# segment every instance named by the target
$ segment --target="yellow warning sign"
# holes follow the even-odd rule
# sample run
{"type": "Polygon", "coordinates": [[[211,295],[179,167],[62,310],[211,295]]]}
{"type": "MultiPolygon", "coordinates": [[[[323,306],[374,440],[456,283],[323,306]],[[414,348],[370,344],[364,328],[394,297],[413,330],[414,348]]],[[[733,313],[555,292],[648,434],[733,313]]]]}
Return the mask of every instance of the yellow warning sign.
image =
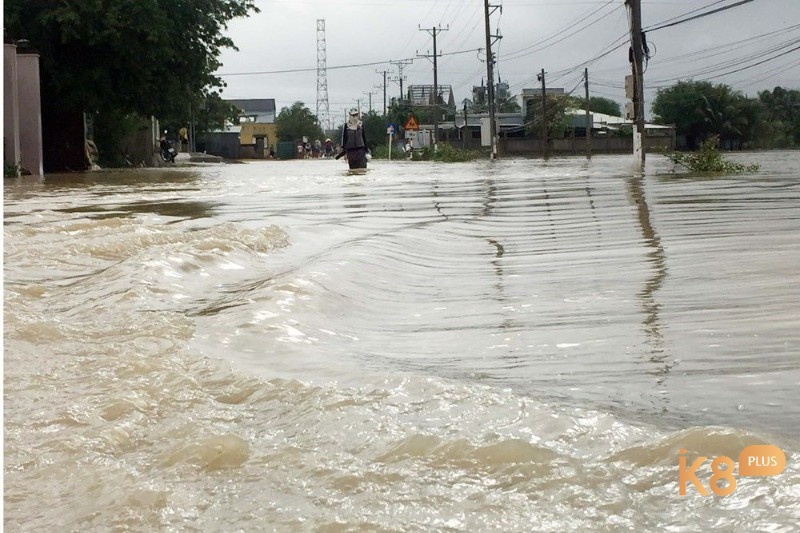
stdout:
{"type": "Polygon", "coordinates": [[[419,127],[413,115],[410,115],[404,125],[404,129],[407,130],[411,130],[418,131],[419,127]]]}

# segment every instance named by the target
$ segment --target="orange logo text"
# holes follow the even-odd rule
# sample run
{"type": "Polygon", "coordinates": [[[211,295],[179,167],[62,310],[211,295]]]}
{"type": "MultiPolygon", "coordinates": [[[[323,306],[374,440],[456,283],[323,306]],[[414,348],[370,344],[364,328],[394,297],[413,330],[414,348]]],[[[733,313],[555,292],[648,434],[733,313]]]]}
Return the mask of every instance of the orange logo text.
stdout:
{"type": "MultiPolygon", "coordinates": [[[[692,485],[703,496],[709,495],[709,490],[718,496],[726,496],[734,492],[737,483],[734,474],[736,463],[730,458],[726,456],[719,456],[713,459],[711,463],[712,475],[707,489],[697,476],[697,472],[706,461],[708,457],[700,456],[687,466],[686,450],[681,448],[679,456],[679,495],[686,495],[688,483],[692,485]]],[[[738,459],[739,477],[760,476],[774,476],[779,474],[785,469],[786,459],[784,452],[775,445],[751,445],[744,448],[739,455],[738,459]]]]}

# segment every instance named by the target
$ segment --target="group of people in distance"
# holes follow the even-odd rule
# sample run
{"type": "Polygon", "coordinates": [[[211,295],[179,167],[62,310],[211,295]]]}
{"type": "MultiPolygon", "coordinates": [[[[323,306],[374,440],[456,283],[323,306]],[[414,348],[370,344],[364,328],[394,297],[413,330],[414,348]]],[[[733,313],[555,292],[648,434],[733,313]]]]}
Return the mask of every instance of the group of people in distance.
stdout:
{"type": "Polygon", "coordinates": [[[336,147],[329,137],[323,142],[317,139],[312,143],[305,141],[302,142],[297,145],[297,157],[302,159],[317,158],[324,158],[333,157],[336,153],[336,147]]]}
{"type": "MultiPolygon", "coordinates": [[[[341,144],[336,147],[329,137],[323,142],[316,140],[312,143],[305,140],[297,145],[297,157],[301,159],[334,157],[338,159],[345,156],[350,169],[366,169],[369,153],[365,128],[358,109],[354,108],[349,111],[348,118],[342,129],[341,144]]],[[[403,149],[406,153],[406,158],[411,159],[413,152],[412,140],[407,139],[403,149]]]]}

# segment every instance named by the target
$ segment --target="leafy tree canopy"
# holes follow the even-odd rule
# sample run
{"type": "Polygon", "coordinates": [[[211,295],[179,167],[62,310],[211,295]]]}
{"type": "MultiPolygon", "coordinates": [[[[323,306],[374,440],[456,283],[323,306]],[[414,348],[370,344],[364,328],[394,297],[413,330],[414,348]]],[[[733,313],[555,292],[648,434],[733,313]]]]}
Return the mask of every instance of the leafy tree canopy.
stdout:
{"type": "Polygon", "coordinates": [[[174,102],[207,94],[210,89],[224,86],[223,81],[212,73],[220,66],[218,58],[222,48],[235,48],[233,41],[222,33],[230,20],[258,11],[254,0],[61,0],[6,0],[4,7],[5,28],[14,39],[28,39],[40,54],[43,98],[70,109],[95,112],[120,111],[159,116],[168,115],[174,102]]]}
{"type": "Polygon", "coordinates": [[[372,151],[379,145],[386,144],[388,140],[388,136],[386,132],[386,125],[387,121],[385,116],[379,114],[375,111],[372,111],[362,114],[362,121],[364,125],[368,148],[372,151]]]}
{"type": "MultiPolygon", "coordinates": [[[[623,116],[619,104],[613,100],[603,97],[589,97],[589,111],[619,117],[623,116]]],[[[586,108],[586,101],[584,97],[578,100],[577,108],[584,109],[586,108]]]]}
{"type": "MultiPolygon", "coordinates": [[[[748,98],[724,84],[715,85],[705,81],[689,81],[680,81],[671,87],[659,90],[654,100],[652,109],[658,123],[675,124],[677,133],[686,137],[688,147],[695,148],[701,142],[714,136],[719,137],[720,142],[727,147],[741,146],[745,144],[760,145],[774,145],[773,140],[767,139],[777,131],[773,124],[767,124],[766,120],[776,120],[778,116],[785,117],[785,113],[779,113],[771,118],[766,116],[764,102],[748,98]]],[[[784,90],[777,88],[778,93],[784,90]]]]}
{"type": "Polygon", "coordinates": [[[679,82],[671,87],[659,90],[653,102],[652,108],[656,122],[664,124],[675,124],[677,133],[686,136],[689,147],[694,147],[702,140],[721,128],[734,129],[732,124],[725,125],[730,109],[724,109],[734,98],[734,92],[726,85],[714,85],[706,81],[695,81],[689,80],[679,82]]]}
{"type": "Polygon", "coordinates": [[[305,136],[310,143],[317,139],[323,140],[325,135],[321,128],[317,117],[307,108],[303,102],[297,101],[292,106],[282,108],[276,120],[277,134],[280,141],[293,141],[301,139],[305,136]]]}
{"type": "MultiPolygon", "coordinates": [[[[567,127],[566,109],[577,107],[577,100],[568,96],[556,94],[547,94],[545,101],[545,107],[546,115],[544,119],[547,127],[547,138],[557,138],[562,136],[567,127]]],[[[527,108],[525,117],[526,131],[534,137],[541,138],[542,124],[542,98],[540,94],[527,101],[527,108]]]]}
{"type": "Polygon", "coordinates": [[[800,144],[800,90],[787,90],[781,87],[777,87],[770,91],[763,91],[758,94],[759,102],[763,105],[766,115],[775,125],[776,129],[780,129],[787,138],[790,138],[792,144],[796,145],[800,144]]]}
{"type": "Polygon", "coordinates": [[[498,102],[497,109],[498,112],[506,113],[519,112],[521,109],[519,104],[515,98],[507,98],[498,102]]]}
{"type": "Polygon", "coordinates": [[[398,124],[401,128],[407,121],[409,116],[414,115],[417,120],[420,117],[415,112],[409,101],[405,100],[400,101],[393,99],[392,103],[387,111],[387,122],[398,124]]]}

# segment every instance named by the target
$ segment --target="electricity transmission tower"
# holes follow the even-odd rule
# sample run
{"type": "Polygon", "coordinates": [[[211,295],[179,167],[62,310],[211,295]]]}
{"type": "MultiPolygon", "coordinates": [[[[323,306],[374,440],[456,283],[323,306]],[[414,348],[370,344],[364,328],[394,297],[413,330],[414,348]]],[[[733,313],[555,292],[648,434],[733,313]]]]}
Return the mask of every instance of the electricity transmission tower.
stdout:
{"type": "Polygon", "coordinates": [[[331,129],[329,114],[328,88],[327,83],[325,21],[324,19],[317,19],[317,83],[316,106],[316,115],[323,132],[331,129]]]}

